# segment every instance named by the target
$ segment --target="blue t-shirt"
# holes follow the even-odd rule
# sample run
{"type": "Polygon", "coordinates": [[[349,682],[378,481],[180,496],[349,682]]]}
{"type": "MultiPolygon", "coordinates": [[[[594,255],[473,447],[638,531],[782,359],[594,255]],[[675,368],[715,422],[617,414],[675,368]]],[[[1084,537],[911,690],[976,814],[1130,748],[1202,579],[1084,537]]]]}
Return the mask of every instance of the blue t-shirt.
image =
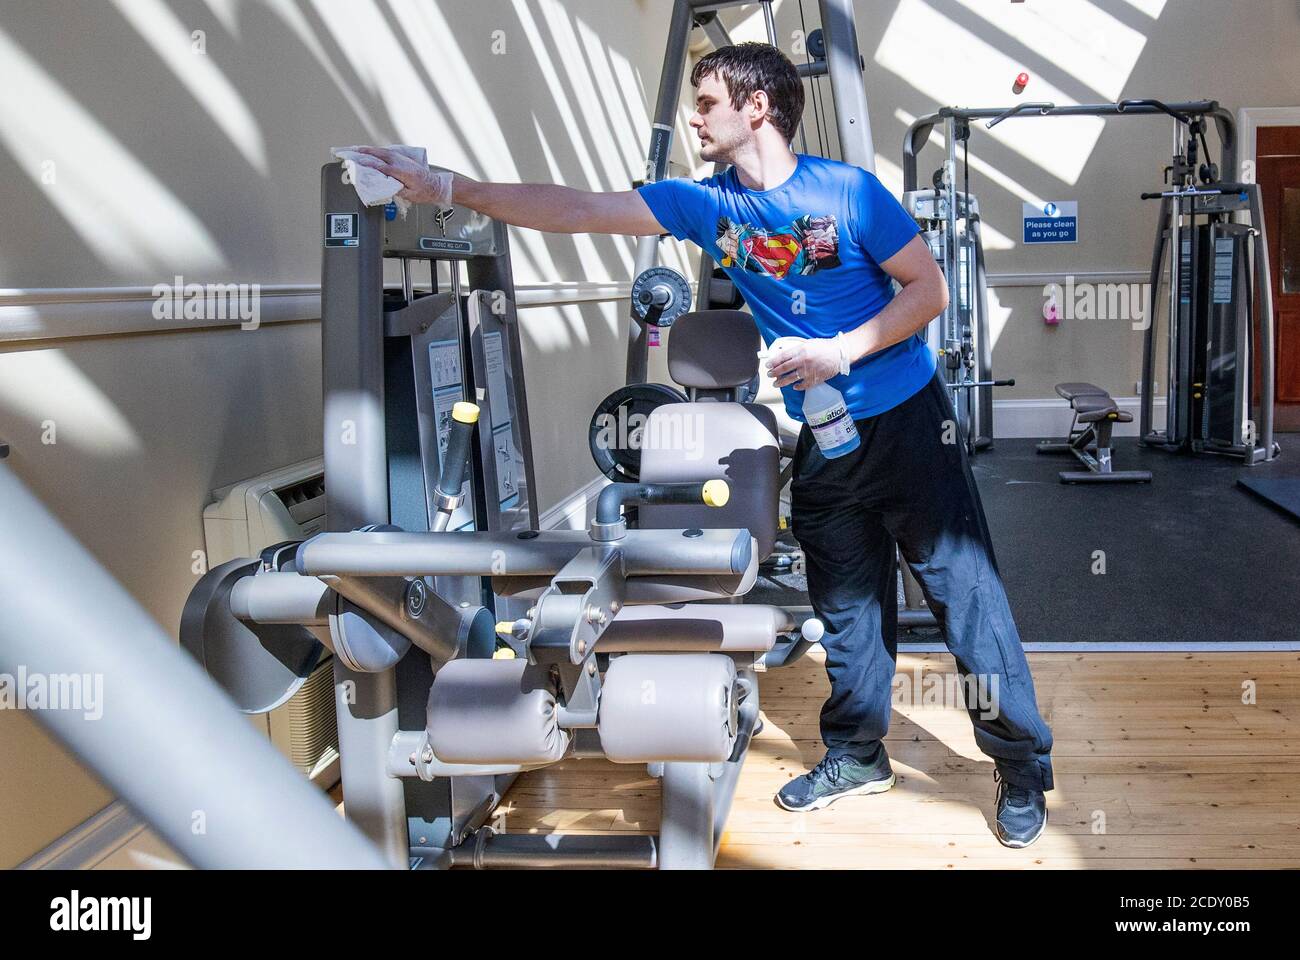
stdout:
{"type": "MultiPolygon", "coordinates": [[[[784,336],[827,338],[854,329],[878,314],[894,298],[892,279],[878,265],[895,255],[918,233],[918,226],[874,175],[854,165],[798,153],[796,170],[783,184],[765,191],[750,190],[740,183],[733,168],[703,180],[667,179],[638,188],[653,215],[674,237],[693,241],[714,258],[745,297],[766,344],[784,336]]],[[[914,395],[932,379],[937,361],[920,333],[854,362],[848,375],[835,376],[828,382],[844,395],[851,416],[858,419],[884,412],[914,395]]],[[[803,391],[783,387],[786,410],[793,419],[802,421],[803,391]]]]}

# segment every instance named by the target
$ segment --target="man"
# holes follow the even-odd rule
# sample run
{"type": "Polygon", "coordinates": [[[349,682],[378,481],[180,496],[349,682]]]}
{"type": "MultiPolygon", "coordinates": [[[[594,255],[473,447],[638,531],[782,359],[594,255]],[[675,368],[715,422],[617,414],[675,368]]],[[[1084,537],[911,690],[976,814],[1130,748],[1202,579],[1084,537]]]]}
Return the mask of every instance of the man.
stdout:
{"type": "Polygon", "coordinates": [[[895,783],[882,740],[888,730],[896,651],[896,544],[921,584],[960,671],[978,745],[996,764],[997,837],[1008,846],[1024,847],[1038,838],[1047,822],[1044,791],[1052,788],[1051,734],[1040,716],[1029,671],[999,576],[980,501],[956,426],[951,400],[921,331],[947,304],[946,284],[910,217],[872,174],[854,166],[791,152],[791,142],[803,110],[803,86],[791,61],[769,44],[747,43],[720,49],[699,60],[692,73],[697,109],[691,120],[704,160],[731,164],[726,172],[701,181],[671,179],[624,192],[594,193],[555,186],[487,183],[428,170],[390,151],[366,147],[375,167],[403,182],[402,196],[419,203],[457,203],[518,226],[554,232],[596,232],[689,238],[711,254],[743,294],[767,343],[779,337],[803,338],[768,361],[791,418],[802,421],[802,390],[827,381],[843,393],[861,439],[858,449],[832,460],[823,457],[806,424],[800,432],[791,490],[793,531],[804,551],[810,601],[827,630],[822,641],[831,687],[819,724],[828,752],[812,770],[783,787],[776,801],[787,810],[815,810],[845,795],[883,792],[895,783]]]}

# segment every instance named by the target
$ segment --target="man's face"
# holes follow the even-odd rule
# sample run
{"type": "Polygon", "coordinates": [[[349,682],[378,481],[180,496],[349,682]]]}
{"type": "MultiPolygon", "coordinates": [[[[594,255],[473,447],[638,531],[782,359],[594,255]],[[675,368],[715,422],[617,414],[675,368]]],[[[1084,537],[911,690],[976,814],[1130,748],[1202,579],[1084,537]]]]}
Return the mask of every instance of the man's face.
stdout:
{"type": "Polygon", "coordinates": [[[724,82],[715,74],[702,78],[697,89],[696,110],[688,122],[700,139],[700,155],[703,160],[713,162],[731,162],[737,148],[751,141],[755,134],[752,121],[753,108],[747,102],[738,110],[732,106],[730,94],[724,82]]]}

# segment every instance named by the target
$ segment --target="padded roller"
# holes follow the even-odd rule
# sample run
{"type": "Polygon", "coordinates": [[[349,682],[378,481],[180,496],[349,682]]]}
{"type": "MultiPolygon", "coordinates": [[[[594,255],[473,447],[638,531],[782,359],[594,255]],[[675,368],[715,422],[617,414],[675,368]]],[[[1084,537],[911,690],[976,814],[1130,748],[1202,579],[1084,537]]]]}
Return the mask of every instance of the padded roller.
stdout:
{"type": "Polygon", "coordinates": [[[558,726],[558,708],[545,668],[529,665],[526,660],[462,659],[447,663],[437,672],[429,695],[426,718],[428,738],[436,758],[447,763],[493,764],[544,763],[559,760],[566,752],[570,737],[558,726]]]}
{"type": "Polygon", "coordinates": [[[778,634],[795,629],[791,617],[778,607],[746,604],[697,604],[674,607],[655,605],[631,605],[623,607],[598,640],[597,651],[603,653],[642,651],[716,651],[720,652],[765,651],[772,649],[778,634]]]}
{"type": "Polygon", "coordinates": [[[664,761],[720,763],[731,756],[737,732],[736,674],[734,662],[727,656],[707,653],[693,654],[631,654],[612,658],[602,685],[598,724],[601,746],[610,760],[622,763],[644,763],[664,761]]]}
{"type": "Polygon", "coordinates": [[[363,673],[379,673],[394,667],[404,657],[411,647],[411,641],[346,599],[339,596],[337,612],[329,616],[330,631],[334,652],[350,670],[363,673]]]}

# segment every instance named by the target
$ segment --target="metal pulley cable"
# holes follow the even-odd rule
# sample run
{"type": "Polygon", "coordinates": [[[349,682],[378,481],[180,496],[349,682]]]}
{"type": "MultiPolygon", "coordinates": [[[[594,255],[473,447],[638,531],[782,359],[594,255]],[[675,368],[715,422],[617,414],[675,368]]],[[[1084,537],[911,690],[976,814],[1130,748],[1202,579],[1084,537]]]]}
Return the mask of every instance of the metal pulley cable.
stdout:
{"type": "MultiPolygon", "coordinates": [[[[823,119],[820,108],[820,104],[818,78],[813,75],[811,87],[813,106],[814,123],[817,131],[818,155],[825,157],[827,153],[822,131],[823,119]]],[[[808,49],[808,36],[803,4],[803,0],[799,0],[799,10],[805,58],[806,63],[810,66],[812,62],[811,55],[808,49]]]]}

